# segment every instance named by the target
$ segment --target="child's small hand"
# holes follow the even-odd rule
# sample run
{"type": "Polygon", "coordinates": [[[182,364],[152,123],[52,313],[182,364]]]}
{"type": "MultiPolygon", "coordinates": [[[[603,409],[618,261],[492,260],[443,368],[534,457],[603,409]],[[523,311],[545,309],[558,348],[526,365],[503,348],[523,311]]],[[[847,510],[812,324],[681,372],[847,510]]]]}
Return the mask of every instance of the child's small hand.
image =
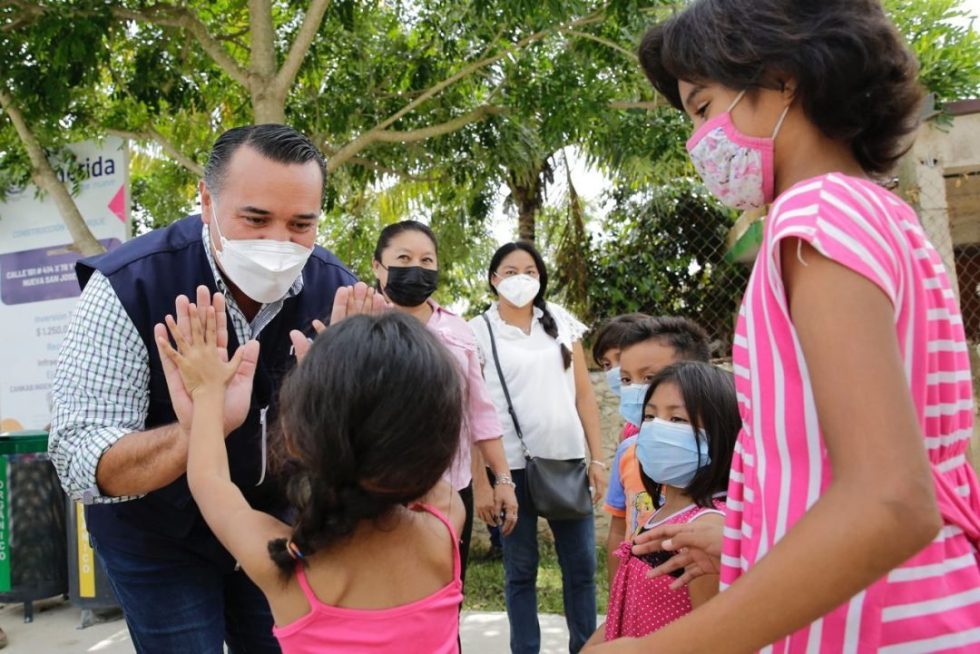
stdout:
{"type": "Polygon", "coordinates": [[[176,351],[166,338],[156,338],[161,357],[167,357],[178,369],[187,393],[193,396],[207,389],[213,390],[224,389],[234,376],[241,363],[245,348],[239,348],[231,360],[227,360],[227,349],[218,346],[216,312],[213,306],[207,307],[206,324],[202,327],[196,304],[190,303],[185,310],[188,315],[178,317],[190,324],[190,340],[183,334],[173,316],[167,315],[165,319],[167,328],[177,347],[176,351]]]}

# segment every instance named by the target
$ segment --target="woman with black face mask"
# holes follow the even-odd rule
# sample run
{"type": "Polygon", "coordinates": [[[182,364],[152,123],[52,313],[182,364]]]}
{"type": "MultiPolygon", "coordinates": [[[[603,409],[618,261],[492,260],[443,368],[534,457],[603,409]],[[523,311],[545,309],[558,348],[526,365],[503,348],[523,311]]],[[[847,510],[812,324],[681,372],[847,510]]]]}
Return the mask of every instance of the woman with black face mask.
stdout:
{"type": "Polygon", "coordinates": [[[502,431],[495,407],[485,386],[475,338],[466,321],[438,305],[431,297],[438,285],[438,248],[435,235],[427,225],[409,220],[387,226],[380,234],[372,264],[378,288],[395,309],[415,317],[428,327],[455,356],[464,382],[464,417],[459,451],[445,477],[459,493],[466,507],[467,517],[461,537],[460,555],[464,582],[474,510],[471,464],[471,448],[476,446],[496,476],[492,497],[483,498],[478,508],[480,516],[487,524],[500,525],[504,534],[509,534],[516,524],[518,509],[514,486],[502,443],[502,431]]]}

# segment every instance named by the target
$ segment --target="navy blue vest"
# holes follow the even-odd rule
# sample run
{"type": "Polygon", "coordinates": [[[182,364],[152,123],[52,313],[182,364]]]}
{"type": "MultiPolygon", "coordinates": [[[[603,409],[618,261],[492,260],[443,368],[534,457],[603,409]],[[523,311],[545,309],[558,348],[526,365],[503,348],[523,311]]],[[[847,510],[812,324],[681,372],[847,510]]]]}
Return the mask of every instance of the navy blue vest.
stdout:
{"type": "MultiPolygon", "coordinates": [[[[181,293],[193,299],[199,285],[218,291],[204,248],[200,215],[194,215],[133,240],[106,254],[79,261],[75,269],[83,289],[95,269],[108,279],[147,348],[150,371],[150,402],[145,430],[176,422],[153,334],[153,326],[174,310],[174,299],[181,293]]],[[[294,364],[288,332],[295,328],[312,335],[311,320],[328,318],[337,288],[353,284],[356,279],[333,254],[317,246],[302,271],[305,288],[295,297],[287,299],[278,315],[259,333],[260,351],[249,416],[226,440],[232,478],[254,508],[282,515],[286,507],[280,484],[264,470],[260,412],[268,406],[266,417],[270,439],[275,432],[276,396],[282,377],[294,364]]],[[[187,486],[185,475],[168,486],[131,502],[87,506],[87,527],[95,540],[152,556],[160,549],[187,548],[217,562],[230,563],[230,558],[206,527],[187,486]]],[[[229,329],[229,353],[233,353],[239,345],[234,329],[229,329]]]]}

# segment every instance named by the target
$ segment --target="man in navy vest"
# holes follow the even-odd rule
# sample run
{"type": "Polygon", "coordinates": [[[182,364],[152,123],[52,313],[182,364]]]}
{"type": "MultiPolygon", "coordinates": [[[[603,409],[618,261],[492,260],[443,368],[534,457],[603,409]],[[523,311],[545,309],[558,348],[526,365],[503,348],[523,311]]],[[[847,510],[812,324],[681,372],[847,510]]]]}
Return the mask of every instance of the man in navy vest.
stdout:
{"type": "Polygon", "coordinates": [[[168,391],[167,377],[175,374],[160,361],[154,341],[154,326],[189,297],[218,309],[220,333],[231,353],[251,338],[261,342],[253,379],[241,376],[230,385],[225,406],[227,443],[232,478],[254,508],[281,515],[286,511],[282,492],[266,459],[280,380],[294,362],[289,332],[299,330],[312,336],[312,321],[329,316],[336,296],[340,304],[370,301],[363,283],[352,289],[355,279],[334,255],[315,244],[326,172],[323,157],[307,138],[280,124],[229,129],[214,143],[200,188],[202,212],[130,241],[109,253],[79,262],[77,272],[83,291],[60,354],[53,390],[54,411],[49,450],[67,493],[86,504],[87,527],[124,613],[138,653],[220,653],[226,642],[230,652],[278,652],[267,602],[210,532],[189,493],[185,474],[191,403],[185,393],[168,391]]]}

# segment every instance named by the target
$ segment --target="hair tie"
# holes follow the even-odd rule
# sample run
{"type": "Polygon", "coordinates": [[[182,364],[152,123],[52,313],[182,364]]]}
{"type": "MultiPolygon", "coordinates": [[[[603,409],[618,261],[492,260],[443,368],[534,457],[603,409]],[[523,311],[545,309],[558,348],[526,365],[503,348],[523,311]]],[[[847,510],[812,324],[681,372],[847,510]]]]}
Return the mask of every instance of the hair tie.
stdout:
{"type": "Polygon", "coordinates": [[[296,543],[291,540],[287,540],[286,547],[287,551],[291,557],[295,560],[300,560],[304,559],[304,555],[296,544],[296,543]]]}

